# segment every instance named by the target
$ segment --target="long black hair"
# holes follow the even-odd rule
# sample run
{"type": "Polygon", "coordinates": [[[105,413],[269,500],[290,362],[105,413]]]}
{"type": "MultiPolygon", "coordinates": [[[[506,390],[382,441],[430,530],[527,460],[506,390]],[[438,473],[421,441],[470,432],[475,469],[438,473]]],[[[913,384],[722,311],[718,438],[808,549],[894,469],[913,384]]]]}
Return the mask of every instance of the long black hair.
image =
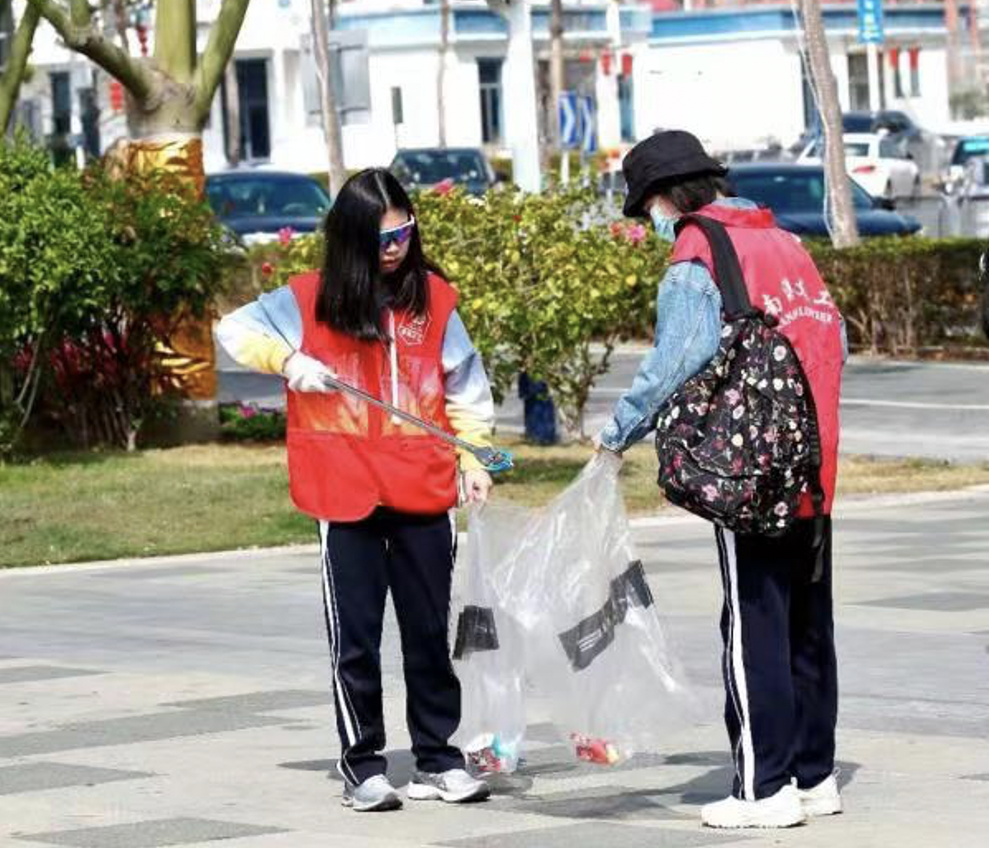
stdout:
{"type": "Polygon", "coordinates": [[[414,215],[413,205],[407,193],[393,175],[385,169],[369,168],[354,175],[344,184],[325,221],[325,255],[320,288],[316,303],[316,320],[360,340],[385,340],[388,334],[382,325],[382,307],[386,304],[397,310],[407,310],[418,316],[426,311],[428,303],[428,272],[442,272],[424,256],[418,225],[413,229],[406,258],[386,283],[381,279],[379,235],[382,216],[390,208],[414,215]]]}

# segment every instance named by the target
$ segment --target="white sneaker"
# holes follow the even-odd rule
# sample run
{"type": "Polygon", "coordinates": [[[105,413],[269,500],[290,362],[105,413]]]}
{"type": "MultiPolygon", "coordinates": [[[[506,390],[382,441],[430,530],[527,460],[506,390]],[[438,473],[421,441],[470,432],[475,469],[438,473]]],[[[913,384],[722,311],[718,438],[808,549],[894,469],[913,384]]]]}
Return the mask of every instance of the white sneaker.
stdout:
{"type": "Polygon", "coordinates": [[[357,812],[387,811],[397,809],[402,806],[401,798],[384,775],[374,775],[355,787],[346,782],[341,801],[342,805],[350,808],[357,812]]]}
{"type": "Polygon", "coordinates": [[[807,790],[797,789],[802,808],[807,816],[812,817],[834,815],[842,812],[842,803],[835,774],[828,777],[815,786],[807,790]]]}
{"type": "Polygon", "coordinates": [[[796,787],[788,783],[772,796],[757,801],[746,801],[731,797],[703,806],[701,813],[702,823],[708,827],[719,828],[783,828],[790,827],[803,823],[806,819],[796,787]]]}
{"type": "Polygon", "coordinates": [[[449,803],[457,803],[486,800],[490,794],[490,787],[483,781],[474,778],[463,769],[452,769],[442,773],[436,774],[417,771],[407,789],[408,797],[412,800],[442,800],[449,803]]]}

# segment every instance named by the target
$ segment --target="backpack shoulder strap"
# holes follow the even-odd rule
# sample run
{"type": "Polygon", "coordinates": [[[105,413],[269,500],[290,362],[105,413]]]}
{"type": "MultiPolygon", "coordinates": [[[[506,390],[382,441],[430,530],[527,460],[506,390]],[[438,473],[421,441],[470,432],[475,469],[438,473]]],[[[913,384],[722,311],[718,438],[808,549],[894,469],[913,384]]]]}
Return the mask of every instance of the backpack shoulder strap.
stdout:
{"type": "Polygon", "coordinates": [[[730,320],[757,315],[758,311],[751,304],[744,280],[738,256],[723,224],[713,219],[702,215],[690,214],[681,217],[675,224],[675,230],[678,234],[685,226],[695,225],[704,233],[712,253],[715,281],[721,293],[726,318],[730,320]]]}

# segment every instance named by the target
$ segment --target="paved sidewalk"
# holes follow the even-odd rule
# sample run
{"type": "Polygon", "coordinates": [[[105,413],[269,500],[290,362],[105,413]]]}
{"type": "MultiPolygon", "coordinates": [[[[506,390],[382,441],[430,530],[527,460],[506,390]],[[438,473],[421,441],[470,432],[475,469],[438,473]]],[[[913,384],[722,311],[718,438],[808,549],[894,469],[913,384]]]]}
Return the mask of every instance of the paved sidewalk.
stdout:
{"type": "MultiPolygon", "coordinates": [[[[973,492],[953,497],[844,502],[836,518],[837,619],[841,683],[840,756],[847,814],[784,832],[723,834],[699,827],[697,805],[724,794],[731,775],[721,723],[717,622],[720,593],[709,527],[694,520],[663,521],[636,530],[657,602],[703,698],[705,723],[672,737],[666,749],[612,769],[577,764],[547,727],[534,727],[527,765],[517,775],[498,781],[492,802],[463,808],[410,803],[399,813],[361,816],[339,807],[339,783],[329,774],[337,748],[326,687],[327,663],[316,561],[309,550],[178,558],[131,564],[17,570],[0,573],[0,847],[36,844],[104,848],[229,845],[233,848],[400,848],[431,845],[500,848],[645,848],[704,846],[986,846],[987,815],[987,493],[973,492]]],[[[392,775],[401,784],[409,774],[397,632],[390,618],[382,650],[392,775]]]]}

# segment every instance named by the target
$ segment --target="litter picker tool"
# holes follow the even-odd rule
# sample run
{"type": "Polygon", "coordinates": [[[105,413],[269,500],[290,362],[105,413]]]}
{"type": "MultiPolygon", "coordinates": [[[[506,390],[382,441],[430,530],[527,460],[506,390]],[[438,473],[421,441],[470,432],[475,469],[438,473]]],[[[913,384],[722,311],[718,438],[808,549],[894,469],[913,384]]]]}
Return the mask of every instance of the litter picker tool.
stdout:
{"type": "MultiPolygon", "coordinates": [[[[335,377],[327,377],[323,380],[328,387],[345,392],[425,431],[447,443],[471,453],[482,465],[486,471],[494,473],[510,470],[514,466],[513,458],[510,452],[496,448],[473,445],[428,422],[335,377]]],[[[297,349],[288,340],[273,320],[260,298],[257,302],[270,324],[294,353],[297,349]]]]}

